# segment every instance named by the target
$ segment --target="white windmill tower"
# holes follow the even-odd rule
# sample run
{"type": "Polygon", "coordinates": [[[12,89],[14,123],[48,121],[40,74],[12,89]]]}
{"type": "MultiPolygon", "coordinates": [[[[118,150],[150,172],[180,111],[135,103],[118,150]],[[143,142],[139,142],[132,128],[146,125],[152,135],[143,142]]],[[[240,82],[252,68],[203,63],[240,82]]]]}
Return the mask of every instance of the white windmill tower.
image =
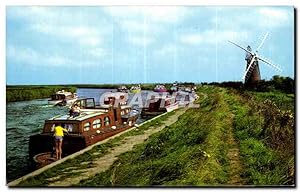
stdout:
{"type": "Polygon", "coordinates": [[[255,52],[250,49],[252,48],[248,45],[247,49],[243,47],[238,44],[231,41],[229,41],[229,42],[246,51],[246,56],[245,60],[247,61],[247,64],[245,72],[243,73],[242,80],[243,80],[245,84],[251,84],[256,82],[260,80],[260,73],[258,61],[262,61],[263,63],[267,64],[277,71],[281,72],[282,70],[280,66],[276,65],[273,64],[266,59],[258,55],[258,52],[259,50],[262,46],[268,35],[268,33],[266,33],[263,39],[258,47],[255,52]]]}

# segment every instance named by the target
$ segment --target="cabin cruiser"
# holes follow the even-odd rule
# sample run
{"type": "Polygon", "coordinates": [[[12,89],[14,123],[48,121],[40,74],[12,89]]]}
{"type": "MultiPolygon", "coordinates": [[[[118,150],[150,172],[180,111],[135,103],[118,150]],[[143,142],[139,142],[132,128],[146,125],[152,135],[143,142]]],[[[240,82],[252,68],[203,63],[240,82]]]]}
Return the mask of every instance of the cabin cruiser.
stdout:
{"type": "Polygon", "coordinates": [[[80,115],[75,117],[65,114],[56,116],[45,121],[43,129],[41,133],[30,136],[29,143],[29,155],[36,167],[42,167],[56,160],[53,156],[54,155],[53,150],[54,142],[53,133],[55,125],[59,124],[68,130],[68,134],[65,134],[62,147],[63,157],[83,149],[91,145],[135,126],[136,121],[138,117],[138,111],[132,110],[131,107],[123,103],[116,103],[119,101],[115,98],[111,97],[110,100],[106,100],[104,104],[96,106],[94,98],[89,98],[79,99],[72,104],[80,107],[80,115]]]}
{"type": "Polygon", "coordinates": [[[176,95],[176,100],[179,104],[179,106],[186,106],[192,103],[200,97],[195,93],[194,92],[192,93],[187,92],[183,91],[178,91],[176,95]]]}
{"type": "Polygon", "coordinates": [[[130,88],[130,92],[133,93],[137,93],[141,92],[141,88],[139,84],[138,86],[133,86],[130,88]]]}
{"type": "Polygon", "coordinates": [[[61,90],[62,91],[57,91],[55,94],[51,95],[51,99],[49,101],[48,99],[48,104],[53,105],[70,105],[75,101],[76,101],[78,97],[77,97],[76,93],[72,93],[67,91],[61,90]]]}
{"type": "Polygon", "coordinates": [[[163,113],[172,111],[178,108],[179,107],[179,103],[176,101],[176,97],[174,96],[168,96],[164,98],[165,97],[158,96],[160,97],[153,97],[147,101],[146,107],[142,108],[141,115],[143,117],[154,116],[159,115],[163,113]]]}
{"type": "Polygon", "coordinates": [[[118,92],[122,92],[127,93],[128,92],[128,88],[127,87],[123,85],[124,86],[120,86],[117,90],[118,92]]]}
{"type": "Polygon", "coordinates": [[[156,85],[154,89],[154,92],[167,92],[167,90],[164,85],[159,85],[161,84],[157,85],[156,85]]]}

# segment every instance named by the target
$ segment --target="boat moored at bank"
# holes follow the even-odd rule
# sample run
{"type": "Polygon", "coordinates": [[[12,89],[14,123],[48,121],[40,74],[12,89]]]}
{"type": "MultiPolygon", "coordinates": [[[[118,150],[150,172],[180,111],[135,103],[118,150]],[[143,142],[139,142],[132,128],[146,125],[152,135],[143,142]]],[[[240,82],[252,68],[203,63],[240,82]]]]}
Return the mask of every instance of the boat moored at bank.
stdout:
{"type": "Polygon", "coordinates": [[[160,84],[156,85],[153,91],[156,92],[167,92],[167,90],[165,86],[160,84]]]}
{"type": "Polygon", "coordinates": [[[117,88],[118,93],[119,92],[128,93],[128,88],[124,85],[117,88]]]}
{"type": "Polygon", "coordinates": [[[141,92],[141,86],[139,85],[135,86],[133,86],[130,88],[130,92],[133,93],[137,93],[141,92]]]}
{"type": "Polygon", "coordinates": [[[59,90],[61,91],[57,91],[55,94],[51,95],[51,99],[49,101],[48,99],[48,104],[51,105],[72,105],[72,103],[76,101],[78,97],[77,97],[76,93],[72,93],[64,90],[59,90]]]}
{"type": "Polygon", "coordinates": [[[179,103],[176,101],[176,97],[172,96],[163,97],[159,96],[160,97],[153,97],[147,101],[146,107],[142,108],[141,115],[142,117],[146,117],[159,115],[163,113],[172,111],[178,108],[179,107],[179,103]]]}
{"type": "Polygon", "coordinates": [[[115,106],[116,99],[109,100],[109,104],[106,104],[96,106],[93,98],[78,99],[74,104],[78,105],[81,109],[80,116],[73,117],[68,114],[59,115],[45,121],[42,133],[30,136],[29,143],[29,153],[30,159],[34,160],[36,165],[40,167],[53,162],[54,155],[53,150],[54,143],[53,132],[56,125],[60,125],[68,130],[68,134],[65,134],[62,147],[63,157],[83,149],[91,145],[128,129],[134,126],[138,117],[138,112],[131,109],[131,107],[127,105],[122,105],[119,103],[115,106]]]}

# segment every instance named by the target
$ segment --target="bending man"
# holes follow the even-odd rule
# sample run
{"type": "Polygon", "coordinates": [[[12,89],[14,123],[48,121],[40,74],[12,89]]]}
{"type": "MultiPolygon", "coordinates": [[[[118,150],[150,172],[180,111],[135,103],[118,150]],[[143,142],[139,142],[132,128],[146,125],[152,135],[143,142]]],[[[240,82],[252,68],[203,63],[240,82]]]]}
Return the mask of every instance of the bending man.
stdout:
{"type": "Polygon", "coordinates": [[[62,153],[62,144],[63,140],[64,132],[68,132],[67,130],[63,128],[64,125],[61,126],[60,124],[56,124],[54,131],[55,143],[56,158],[59,159],[61,159],[62,153]]]}

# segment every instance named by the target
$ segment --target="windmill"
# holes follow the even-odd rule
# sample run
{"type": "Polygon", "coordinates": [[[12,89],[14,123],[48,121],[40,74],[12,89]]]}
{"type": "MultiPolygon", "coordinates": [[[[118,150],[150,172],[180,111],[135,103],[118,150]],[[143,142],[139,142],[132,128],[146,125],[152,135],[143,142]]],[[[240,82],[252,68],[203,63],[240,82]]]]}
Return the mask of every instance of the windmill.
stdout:
{"type": "Polygon", "coordinates": [[[246,70],[245,71],[242,77],[242,81],[243,80],[245,84],[252,84],[260,80],[260,74],[259,65],[258,61],[262,61],[263,63],[267,64],[273,68],[274,69],[280,72],[282,71],[280,67],[281,66],[275,65],[273,64],[264,58],[258,55],[258,52],[259,50],[262,46],[268,35],[268,33],[266,33],[264,37],[258,47],[254,53],[249,45],[245,48],[236,43],[229,41],[229,42],[242,49],[245,51],[246,51],[246,55],[245,59],[247,62],[246,70]]]}

